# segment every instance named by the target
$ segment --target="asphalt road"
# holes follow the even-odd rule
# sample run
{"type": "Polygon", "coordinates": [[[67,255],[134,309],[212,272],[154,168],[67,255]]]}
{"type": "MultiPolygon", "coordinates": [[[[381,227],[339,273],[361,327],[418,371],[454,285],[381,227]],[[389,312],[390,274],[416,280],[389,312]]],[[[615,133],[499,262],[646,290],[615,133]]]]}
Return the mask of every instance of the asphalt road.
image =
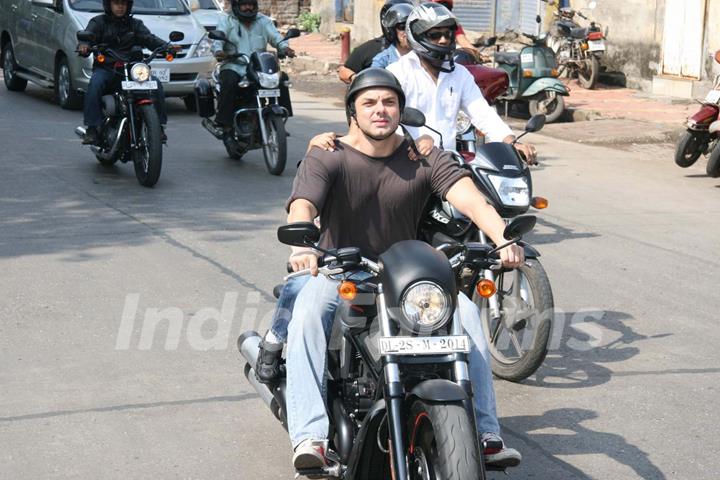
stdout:
{"type": "MultiPolygon", "coordinates": [[[[292,479],[290,446],[285,433],[244,380],[234,340],[242,330],[267,328],[273,288],[283,273],[287,249],[276,241],[275,230],[284,220],[283,204],[309,136],[320,131],[343,129],[344,114],[328,100],[294,94],[296,117],[289,121],[291,165],[281,178],[268,175],[258,150],[239,162],[228,159],[223,149],[176,100],[168,102],[171,117],[161,179],[155,189],[139,187],[129,164],[104,169],[72,133],[82,115],[58,109],[47,92],[31,86],[23,95],[0,88],[0,470],[2,479],[84,478],[292,479]]],[[[718,424],[720,273],[720,181],[705,178],[703,161],[686,171],[672,165],[670,145],[640,146],[622,150],[594,147],[533,135],[542,153],[542,164],[534,173],[535,191],[551,200],[530,240],[539,248],[553,287],[558,311],[551,354],[539,372],[522,384],[495,382],[505,439],[523,452],[523,465],[510,473],[514,479],[715,479],[720,470],[718,424]]]]}

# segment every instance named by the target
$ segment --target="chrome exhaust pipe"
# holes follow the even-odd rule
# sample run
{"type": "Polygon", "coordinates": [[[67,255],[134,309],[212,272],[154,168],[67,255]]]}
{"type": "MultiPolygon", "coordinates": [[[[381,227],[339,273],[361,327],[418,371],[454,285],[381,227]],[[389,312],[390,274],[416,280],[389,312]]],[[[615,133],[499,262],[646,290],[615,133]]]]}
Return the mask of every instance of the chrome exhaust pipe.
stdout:
{"type": "Polygon", "coordinates": [[[84,137],[86,133],[86,128],[82,126],[77,126],[74,131],[76,135],[77,135],[80,137],[84,137]]]}
{"type": "Polygon", "coordinates": [[[249,331],[241,334],[237,341],[238,350],[247,362],[247,364],[244,370],[245,376],[250,384],[256,391],[265,404],[272,410],[272,403],[275,401],[273,395],[268,386],[259,382],[256,377],[254,369],[259,355],[260,343],[262,338],[256,331],[249,331]]]}

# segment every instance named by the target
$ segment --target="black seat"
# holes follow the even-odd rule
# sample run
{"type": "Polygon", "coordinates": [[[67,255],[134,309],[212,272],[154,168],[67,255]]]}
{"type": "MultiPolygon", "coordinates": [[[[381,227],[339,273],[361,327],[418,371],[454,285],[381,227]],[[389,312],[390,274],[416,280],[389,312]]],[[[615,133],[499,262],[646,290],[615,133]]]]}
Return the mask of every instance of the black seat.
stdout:
{"type": "Polygon", "coordinates": [[[571,30],[571,34],[573,38],[578,39],[583,39],[587,37],[589,28],[576,27],[571,30]]]}
{"type": "Polygon", "coordinates": [[[520,65],[520,52],[495,52],[494,57],[496,62],[511,65],[520,65]]]}

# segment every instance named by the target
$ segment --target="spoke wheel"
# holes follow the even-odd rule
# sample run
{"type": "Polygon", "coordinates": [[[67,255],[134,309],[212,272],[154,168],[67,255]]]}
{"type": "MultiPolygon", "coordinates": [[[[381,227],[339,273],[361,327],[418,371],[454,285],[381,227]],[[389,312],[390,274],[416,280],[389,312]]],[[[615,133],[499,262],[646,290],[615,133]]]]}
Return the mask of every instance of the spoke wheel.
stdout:
{"type": "Polygon", "coordinates": [[[285,129],[283,118],[274,114],[270,114],[264,119],[267,136],[267,145],[263,145],[263,154],[267,169],[273,175],[281,175],[285,168],[287,156],[287,135],[285,129]]]}
{"type": "Polygon", "coordinates": [[[16,75],[17,66],[15,60],[12,44],[9,41],[2,51],[3,63],[3,72],[4,82],[8,90],[13,91],[24,91],[27,85],[27,80],[21,78],[16,75]]]}
{"type": "Polygon", "coordinates": [[[153,105],[140,105],[139,108],[141,123],[137,140],[138,145],[133,153],[134,167],[137,179],[140,184],[147,187],[151,187],[155,185],[159,179],[162,162],[162,155],[161,130],[158,115],[153,105]]]}
{"type": "Polygon", "coordinates": [[[554,314],[554,305],[550,283],[542,266],[536,259],[529,259],[519,269],[500,273],[495,280],[500,312],[499,318],[492,318],[488,301],[474,293],[473,300],[481,310],[481,318],[492,360],[492,372],[500,378],[517,382],[531,376],[543,362],[547,353],[554,314]]]}

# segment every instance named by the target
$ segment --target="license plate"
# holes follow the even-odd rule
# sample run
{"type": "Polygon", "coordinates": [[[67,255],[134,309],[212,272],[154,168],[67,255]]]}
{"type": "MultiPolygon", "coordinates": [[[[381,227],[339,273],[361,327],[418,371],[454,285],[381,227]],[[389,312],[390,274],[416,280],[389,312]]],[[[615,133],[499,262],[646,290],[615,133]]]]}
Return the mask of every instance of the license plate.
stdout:
{"type": "Polygon", "coordinates": [[[589,40],[588,43],[588,47],[590,51],[604,51],[605,49],[605,45],[604,40],[589,40]]]}
{"type": "Polygon", "coordinates": [[[279,89],[272,89],[270,90],[259,90],[258,92],[258,96],[262,98],[273,97],[279,97],[280,93],[279,89]]]}
{"type": "Polygon", "coordinates": [[[716,104],[720,101],[720,90],[711,90],[707,95],[705,99],[706,104],[707,103],[716,104]]]}
{"type": "Polygon", "coordinates": [[[170,80],[170,69],[166,68],[152,68],[151,70],[151,74],[157,78],[160,82],[165,83],[169,82],[170,80]]]}
{"type": "Polygon", "coordinates": [[[522,53],[521,56],[521,63],[525,64],[526,63],[533,63],[534,61],[534,57],[533,53],[522,53]]]}
{"type": "Polygon", "coordinates": [[[469,337],[465,335],[459,335],[457,336],[417,337],[382,337],[378,340],[379,350],[382,355],[428,355],[458,353],[468,353],[470,350],[469,341],[469,337]]]}
{"type": "Polygon", "coordinates": [[[138,82],[132,81],[122,81],[122,90],[153,90],[157,89],[157,82],[155,81],[138,82]]]}

